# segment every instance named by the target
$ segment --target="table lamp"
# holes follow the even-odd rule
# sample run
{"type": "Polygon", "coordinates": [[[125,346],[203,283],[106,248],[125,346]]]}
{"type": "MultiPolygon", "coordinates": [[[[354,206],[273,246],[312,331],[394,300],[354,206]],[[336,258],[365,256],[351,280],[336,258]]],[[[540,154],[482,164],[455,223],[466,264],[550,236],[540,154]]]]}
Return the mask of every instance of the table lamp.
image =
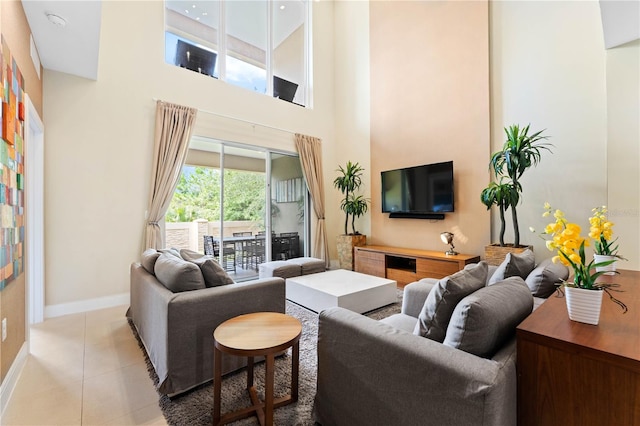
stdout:
{"type": "Polygon", "coordinates": [[[449,244],[450,246],[449,250],[445,252],[445,255],[456,255],[459,253],[454,250],[454,246],[453,241],[454,234],[450,232],[442,232],[440,235],[442,242],[446,244],[449,244]]]}

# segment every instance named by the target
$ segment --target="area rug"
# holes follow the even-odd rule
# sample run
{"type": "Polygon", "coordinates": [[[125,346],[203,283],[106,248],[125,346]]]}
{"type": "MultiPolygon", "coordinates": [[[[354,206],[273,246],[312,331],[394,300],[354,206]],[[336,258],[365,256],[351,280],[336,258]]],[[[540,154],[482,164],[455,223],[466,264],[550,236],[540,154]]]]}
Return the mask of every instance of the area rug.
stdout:
{"type": "MultiPolygon", "coordinates": [[[[287,300],[286,305],[286,313],[301,320],[303,331],[300,341],[299,388],[299,398],[297,402],[274,410],[274,425],[299,426],[313,425],[312,411],[316,388],[318,315],[311,311],[287,300]]],[[[159,393],[159,404],[168,424],[177,426],[212,425],[213,391],[212,383],[210,382],[172,399],[159,393]]],[[[251,402],[246,389],[246,372],[242,370],[223,377],[221,405],[222,414],[249,406],[251,402]]],[[[276,358],[275,367],[275,385],[274,392],[276,397],[289,394],[291,379],[291,356],[289,351],[286,355],[276,358]]],[[[402,290],[398,290],[398,302],[364,314],[377,320],[387,317],[400,311],[402,300],[402,290]]],[[[263,398],[264,363],[258,363],[253,371],[259,395],[263,398]]],[[[144,354],[151,381],[157,386],[158,378],[148,358],[135,329],[130,321],[131,328],[144,354]]],[[[230,423],[238,426],[259,425],[258,419],[254,416],[249,418],[230,423]]]]}

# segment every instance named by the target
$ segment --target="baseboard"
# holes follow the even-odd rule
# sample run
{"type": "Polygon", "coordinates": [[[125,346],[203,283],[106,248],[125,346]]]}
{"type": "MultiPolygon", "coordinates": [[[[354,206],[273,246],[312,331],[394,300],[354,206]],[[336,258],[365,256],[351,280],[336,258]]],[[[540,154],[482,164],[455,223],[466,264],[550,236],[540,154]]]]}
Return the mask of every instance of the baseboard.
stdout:
{"type": "Polygon", "coordinates": [[[116,295],[84,300],[81,301],[45,306],[44,317],[49,318],[78,313],[113,307],[128,304],[130,303],[130,295],[128,292],[116,295]]]}
{"type": "Polygon", "coordinates": [[[24,342],[0,386],[0,424],[2,423],[1,418],[5,412],[12,394],[15,388],[22,369],[26,363],[28,352],[28,343],[24,342]]]}

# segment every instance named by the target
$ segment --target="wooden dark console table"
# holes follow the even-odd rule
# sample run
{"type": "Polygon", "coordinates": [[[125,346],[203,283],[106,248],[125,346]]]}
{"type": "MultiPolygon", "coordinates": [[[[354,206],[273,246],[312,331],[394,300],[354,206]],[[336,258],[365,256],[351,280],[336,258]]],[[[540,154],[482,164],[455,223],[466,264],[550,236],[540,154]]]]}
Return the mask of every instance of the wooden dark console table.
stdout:
{"type": "Polygon", "coordinates": [[[560,425],[564,426],[611,425],[640,425],[640,271],[621,270],[619,275],[602,277],[600,281],[620,284],[621,293],[612,293],[628,306],[628,312],[623,314],[621,308],[604,295],[599,325],[595,326],[572,321],[568,317],[565,299],[553,295],[517,327],[518,421],[518,425],[560,425]]]}
{"type": "Polygon", "coordinates": [[[479,262],[481,257],[477,256],[460,254],[456,255],[445,255],[444,251],[432,251],[384,246],[367,245],[354,247],[355,271],[384,278],[394,280],[402,287],[411,282],[424,278],[442,278],[463,269],[465,265],[479,262]]]}

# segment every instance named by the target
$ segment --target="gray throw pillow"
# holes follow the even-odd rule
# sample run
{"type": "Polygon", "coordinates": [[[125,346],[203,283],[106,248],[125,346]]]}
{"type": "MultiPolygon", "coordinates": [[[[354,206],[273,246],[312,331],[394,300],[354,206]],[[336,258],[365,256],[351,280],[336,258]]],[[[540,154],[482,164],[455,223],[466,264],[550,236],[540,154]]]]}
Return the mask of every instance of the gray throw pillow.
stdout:
{"type": "Polygon", "coordinates": [[[196,264],[200,269],[204,279],[205,285],[207,288],[230,284],[234,283],[233,279],[225,271],[215,260],[213,256],[203,254],[187,249],[182,249],[180,252],[181,257],[185,260],[196,264]]]}
{"type": "Polygon", "coordinates": [[[144,269],[151,274],[155,274],[154,273],[155,264],[157,260],[161,253],[156,250],[152,248],[149,248],[142,253],[140,262],[144,269]]]}
{"type": "Polygon", "coordinates": [[[531,313],[533,308],[533,297],[521,277],[513,276],[491,286],[482,288],[461,300],[454,310],[448,326],[443,344],[482,357],[489,358],[510,338],[514,335],[517,325],[531,313]]]}
{"type": "Polygon", "coordinates": [[[162,253],[156,261],[154,270],[156,277],[166,288],[175,293],[178,292],[202,289],[206,288],[203,276],[199,267],[193,263],[184,260],[171,254],[166,253],[162,253]]]}
{"type": "Polygon", "coordinates": [[[532,250],[528,249],[519,254],[513,253],[509,253],[505,256],[505,260],[500,264],[489,280],[488,285],[490,285],[503,280],[512,276],[519,276],[524,280],[535,267],[535,256],[532,250]]]}
{"type": "Polygon", "coordinates": [[[181,258],[179,251],[177,248],[166,248],[164,249],[159,249],[158,251],[161,253],[167,253],[179,258],[181,258]]]}
{"type": "Polygon", "coordinates": [[[447,328],[452,314],[458,302],[468,295],[485,286],[487,278],[487,264],[484,260],[477,264],[442,279],[433,287],[427,298],[419,316],[418,321],[414,329],[414,334],[429,338],[435,341],[441,342],[444,340],[447,328]]]}
{"type": "Polygon", "coordinates": [[[553,294],[556,288],[556,284],[568,279],[569,275],[569,269],[564,265],[560,263],[555,263],[549,258],[541,262],[527,277],[525,281],[531,292],[534,297],[546,298],[553,294]]]}

